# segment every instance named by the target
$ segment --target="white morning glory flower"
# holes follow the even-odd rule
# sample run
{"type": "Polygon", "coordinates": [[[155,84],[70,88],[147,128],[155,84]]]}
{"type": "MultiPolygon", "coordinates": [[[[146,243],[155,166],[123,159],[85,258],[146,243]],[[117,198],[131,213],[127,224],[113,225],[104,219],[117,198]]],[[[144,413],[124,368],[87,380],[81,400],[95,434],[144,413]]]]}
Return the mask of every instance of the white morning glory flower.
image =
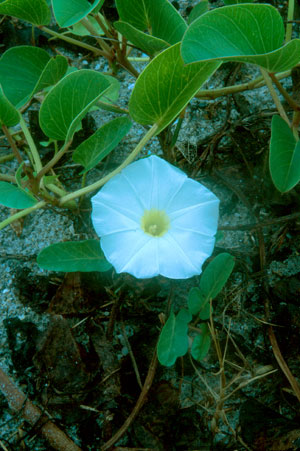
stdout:
{"type": "Polygon", "coordinates": [[[189,178],[183,172],[157,156],[151,156],[128,165],[120,174],[112,178],[92,199],[92,222],[97,233],[101,238],[100,243],[106,258],[114,267],[118,273],[127,272],[138,278],[149,278],[159,275],[175,279],[185,279],[201,273],[202,264],[213,252],[217,227],[219,200],[212,192],[198,182],[189,178]]]}

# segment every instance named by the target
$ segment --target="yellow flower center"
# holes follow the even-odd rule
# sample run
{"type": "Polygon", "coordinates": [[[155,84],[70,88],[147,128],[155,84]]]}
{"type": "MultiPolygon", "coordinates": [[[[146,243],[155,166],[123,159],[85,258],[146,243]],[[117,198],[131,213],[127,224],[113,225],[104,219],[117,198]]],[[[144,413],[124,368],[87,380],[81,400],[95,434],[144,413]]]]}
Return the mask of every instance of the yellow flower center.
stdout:
{"type": "Polygon", "coordinates": [[[145,210],[141,220],[141,226],[143,231],[148,234],[155,237],[160,237],[164,235],[168,231],[170,224],[170,220],[165,211],[156,209],[152,209],[148,210],[145,210]]]}

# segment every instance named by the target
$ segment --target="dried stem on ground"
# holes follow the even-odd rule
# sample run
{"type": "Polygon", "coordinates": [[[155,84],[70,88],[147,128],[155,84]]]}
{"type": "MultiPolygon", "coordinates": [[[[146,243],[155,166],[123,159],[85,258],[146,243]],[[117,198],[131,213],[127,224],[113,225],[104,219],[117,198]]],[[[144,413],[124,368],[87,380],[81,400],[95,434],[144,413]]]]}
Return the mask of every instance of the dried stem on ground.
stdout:
{"type": "Polygon", "coordinates": [[[13,382],[0,367],[0,388],[10,407],[14,412],[22,414],[23,418],[39,431],[44,437],[52,448],[58,451],[81,451],[81,449],[61,430],[52,422],[51,422],[47,416],[42,414],[41,410],[30,401],[27,398],[24,393],[17,388],[13,382]]]}

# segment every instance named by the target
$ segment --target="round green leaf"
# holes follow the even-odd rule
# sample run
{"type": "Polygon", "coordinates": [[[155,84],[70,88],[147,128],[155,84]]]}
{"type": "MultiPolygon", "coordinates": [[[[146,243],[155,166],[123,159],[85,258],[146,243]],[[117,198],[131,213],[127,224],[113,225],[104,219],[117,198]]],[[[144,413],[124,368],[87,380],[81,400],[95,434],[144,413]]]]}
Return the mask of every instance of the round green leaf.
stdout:
{"type": "Polygon", "coordinates": [[[132,124],[129,118],[125,116],[113,119],[113,120],[105,124],[100,128],[90,137],[78,146],[73,155],[73,159],[75,162],[83,165],[85,169],[83,172],[86,172],[94,167],[113,150],[130,129],[132,124]]]}
{"type": "Polygon", "coordinates": [[[40,126],[45,134],[50,138],[58,140],[70,140],[81,120],[94,103],[100,98],[110,85],[108,79],[100,73],[92,70],[85,69],[71,73],[62,79],[49,93],[44,100],[41,107],[39,115],[40,126]]]}
{"type": "Polygon", "coordinates": [[[53,11],[57,22],[59,26],[64,28],[72,25],[78,22],[86,16],[97,7],[102,0],[96,0],[90,4],[87,0],[52,0],[53,11]]]}
{"type": "Polygon", "coordinates": [[[65,272],[77,272],[75,271],[85,272],[98,271],[103,272],[109,270],[111,267],[110,263],[106,260],[100,247],[100,244],[98,240],[87,240],[83,241],[72,242],[74,241],[56,243],[47,247],[40,252],[37,258],[37,262],[40,267],[47,270],[65,272]]]}
{"type": "Polygon", "coordinates": [[[192,315],[187,310],[182,309],[176,317],[172,311],[162,330],[159,340],[157,350],[158,359],[161,364],[167,366],[173,365],[178,357],[185,355],[188,349],[188,323],[192,320],[192,315]]]}
{"type": "Polygon", "coordinates": [[[273,116],[272,120],[269,163],[270,171],[273,183],[280,192],[286,192],[293,188],[300,180],[300,141],[298,140],[297,142],[291,130],[286,122],[279,116],[273,116]]]}
{"type": "Polygon", "coordinates": [[[59,56],[51,58],[46,51],[37,47],[27,46],[19,46],[8,49],[2,56],[0,60],[0,83],[7,98],[12,104],[18,108],[24,105],[33,95],[37,91],[56,83],[65,73],[67,69],[67,61],[65,57],[59,56]]]}
{"type": "Polygon", "coordinates": [[[271,72],[285,71],[298,64],[300,51],[300,39],[294,39],[281,48],[284,38],[284,27],[282,19],[279,13],[274,7],[264,4],[239,4],[215,9],[204,14],[194,21],[185,33],[182,42],[182,57],[186,63],[214,60],[247,62],[258,65],[271,72]]]}
{"type": "Polygon", "coordinates": [[[28,208],[33,206],[37,203],[36,199],[28,193],[16,186],[4,181],[0,181],[0,204],[10,208],[19,209],[23,209],[28,208]]]}
{"type": "Polygon", "coordinates": [[[180,112],[188,103],[202,85],[215,71],[219,67],[220,63],[216,62],[203,62],[195,64],[189,66],[185,66],[180,55],[180,44],[176,44],[162,52],[151,61],[138,78],[131,96],[129,104],[129,108],[130,114],[134,120],[144,125],[157,123],[158,127],[157,134],[166,127],[180,112]]]}
{"type": "Polygon", "coordinates": [[[51,17],[50,9],[47,4],[46,0],[7,0],[0,3],[0,14],[4,14],[16,17],[20,19],[24,20],[36,25],[48,25],[50,21],[51,17]]]}
{"type": "Polygon", "coordinates": [[[11,103],[5,96],[2,89],[1,84],[0,87],[0,125],[7,125],[5,126],[10,127],[14,126],[19,123],[20,117],[19,113],[11,103]]]}

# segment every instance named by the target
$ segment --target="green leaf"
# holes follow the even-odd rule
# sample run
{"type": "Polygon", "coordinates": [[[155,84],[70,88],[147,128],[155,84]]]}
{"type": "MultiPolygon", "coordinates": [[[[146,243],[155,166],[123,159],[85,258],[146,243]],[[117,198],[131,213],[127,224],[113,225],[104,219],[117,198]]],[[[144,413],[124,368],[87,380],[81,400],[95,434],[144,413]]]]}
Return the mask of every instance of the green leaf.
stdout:
{"type": "Polygon", "coordinates": [[[203,272],[200,281],[199,288],[192,288],[189,293],[188,302],[189,311],[194,315],[200,313],[201,319],[208,319],[206,316],[208,311],[207,303],[209,306],[210,299],[214,299],[222,289],[229,277],[234,267],[234,259],[229,253],[221,253],[211,262],[209,264],[203,272]]]}
{"type": "Polygon", "coordinates": [[[291,130],[286,122],[279,116],[273,116],[272,120],[269,164],[272,181],[278,190],[283,193],[292,189],[300,180],[300,141],[298,140],[297,142],[291,130]]]}
{"type": "Polygon", "coordinates": [[[90,137],[78,146],[73,155],[73,159],[75,162],[83,165],[85,169],[83,172],[84,173],[93,168],[114,149],[121,140],[128,132],[133,124],[127,116],[116,118],[105,124],[100,128],[90,137]]]}
{"type": "Polygon", "coordinates": [[[185,355],[188,349],[188,324],[192,318],[191,314],[187,310],[183,309],[176,316],[172,311],[162,330],[159,339],[157,350],[158,359],[161,364],[167,366],[173,365],[178,357],[185,355]]]}
{"type": "Polygon", "coordinates": [[[5,126],[10,127],[14,126],[19,123],[20,117],[19,113],[11,103],[6,97],[3,92],[1,85],[0,86],[0,125],[7,125],[5,126]]]}
{"type": "Polygon", "coordinates": [[[252,0],[223,0],[225,5],[231,5],[245,3],[251,3],[254,1],[252,0]]]}
{"type": "Polygon", "coordinates": [[[8,49],[2,56],[0,60],[0,83],[7,98],[12,104],[18,108],[24,105],[37,91],[54,84],[65,74],[68,66],[66,58],[61,56],[51,58],[46,51],[37,47],[27,46],[19,46],[8,49]]]}
{"type": "Polygon", "coordinates": [[[195,20],[203,14],[208,11],[208,1],[206,0],[202,0],[202,1],[195,5],[189,15],[188,20],[188,25],[189,25],[195,20]]]}
{"type": "Polygon", "coordinates": [[[96,0],[92,3],[90,3],[86,0],[52,0],[53,11],[55,16],[56,21],[60,27],[64,28],[73,25],[78,22],[86,16],[98,6],[101,0],[96,0]]]}
{"type": "Polygon", "coordinates": [[[38,202],[30,194],[19,188],[7,182],[0,181],[0,204],[10,208],[19,209],[23,209],[28,208],[33,206],[38,202]]]}
{"type": "Polygon", "coordinates": [[[100,102],[97,104],[102,106],[103,108],[103,104],[111,105],[113,103],[117,102],[117,101],[119,97],[120,86],[121,86],[119,81],[114,77],[105,74],[104,77],[109,81],[110,85],[109,87],[101,97],[100,102]]]}
{"type": "MultiPolygon", "coordinates": [[[[79,22],[70,27],[69,29],[71,33],[80,36],[90,36],[91,34],[87,29],[86,27],[85,27],[79,22]]],[[[101,36],[105,34],[99,24],[94,17],[90,16],[86,18],[88,20],[95,30],[97,34],[97,36],[101,36]]]]}
{"type": "Polygon", "coordinates": [[[104,93],[110,85],[109,81],[100,73],[92,70],[85,69],[73,72],[62,79],[49,93],[44,100],[41,107],[39,115],[40,125],[44,133],[49,137],[58,140],[62,140],[69,141],[75,132],[81,120],[87,112],[97,101],[104,93]]]}
{"type": "Polygon", "coordinates": [[[206,323],[204,323],[199,326],[200,331],[201,329],[201,334],[196,336],[193,341],[191,350],[191,354],[194,359],[198,361],[199,361],[203,360],[206,356],[209,350],[211,342],[211,339],[209,329],[206,323]]]}
{"type": "Polygon", "coordinates": [[[50,10],[45,0],[8,0],[4,1],[0,2],[0,14],[10,15],[29,22],[36,25],[47,25],[50,23],[51,15],[50,10]]]}
{"type": "Polygon", "coordinates": [[[40,252],[37,258],[37,263],[41,268],[52,271],[71,272],[77,272],[75,271],[85,272],[98,271],[103,272],[109,270],[111,267],[110,263],[106,260],[100,247],[100,244],[98,240],[87,240],[83,241],[73,241],[56,243],[47,247],[40,252]]]}
{"type": "Polygon", "coordinates": [[[180,41],[186,29],[186,23],[171,3],[166,0],[116,0],[116,5],[121,21],[127,23],[138,30],[143,32],[146,30],[153,36],[163,40],[172,45],[180,41]]]}
{"type": "Polygon", "coordinates": [[[119,21],[114,23],[114,27],[117,31],[123,35],[132,43],[138,48],[142,50],[152,56],[170,46],[169,45],[168,42],[159,38],[152,36],[141,31],[126,22],[119,21]]]}
{"type": "Polygon", "coordinates": [[[214,62],[199,63],[187,66],[184,65],[180,55],[180,44],[176,44],[162,52],[151,61],[140,75],[137,80],[130,99],[129,106],[130,114],[134,120],[144,125],[157,123],[158,127],[157,134],[166,127],[181,111],[188,103],[202,85],[215,71],[219,67],[220,63],[214,62]]]}
{"type": "Polygon", "coordinates": [[[300,46],[300,39],[294,39],[281,48],[284,38],[284,27],[282,19],[279,13],[274,7],[264,4],[239,4],[231,6],[226,6],[212,10],[202,15],[190,25],[182,40],[182,56],[185,63],[192,63],[202,61],[210,61],[214,60],[247,62],[261,66],[270,72],[284,71],[293,67],[299,62],[300,46]]]}

